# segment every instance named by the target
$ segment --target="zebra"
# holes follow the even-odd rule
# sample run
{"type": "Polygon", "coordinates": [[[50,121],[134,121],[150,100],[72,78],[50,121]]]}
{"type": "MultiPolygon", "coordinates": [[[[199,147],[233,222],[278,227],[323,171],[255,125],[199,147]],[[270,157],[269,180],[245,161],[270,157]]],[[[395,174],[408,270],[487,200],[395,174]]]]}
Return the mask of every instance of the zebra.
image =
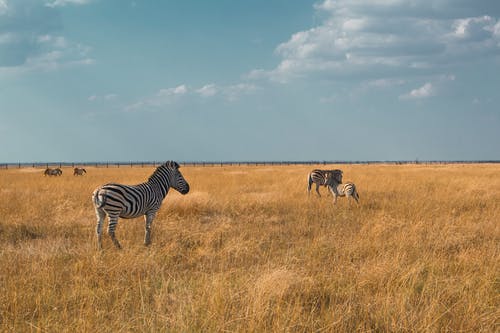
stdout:
{"type": "Polygon", "coordinates": [[[84,175],[82,174],[86,173],[86,170],[84,168],[80,168],[76,167],[74,169],[74,175],[84,175]]]}
{"type": "Polygon", "coordinates": [[[330,170],[326,170],[314,169],[309,173],[308,178],[308,194],[310,194],[312,185],[314,182],[316,185],[316,191],[319,197],[321,197],[319,190],[319,186],[326,186],[326,180],[328,175],[334,178],[338,183],[342,183],[342,178],[343,172],[339,169],[330,170]]]}
{"type": "Polygon", "coordinates": [[[183,194],[187,194],[190,188],[188,183],[179,170],[179,163],[172,161],[168,161],[157,168],[149,178],[147,182],[132,186],[113,183],[106,184],[99,187],[93,192],[92,199],[95,208],[97,219],[97,230],[96,228],[98,248],[102,250],[101,234],[102,236],[102,225],[105,217],[108,216],[108,233],[116,247],[120,250],[121,246],[115,235],[115,229],[119,218],[129,219],[138,217],[143,215],[145,218],[145,234],[144,243],[147,247],[151,241],[151,226],[154,218],[168,192],[171,187],[183,194]]]}
{"type": "Polygon", "coordinates": [[[334,205],[337,201],[337,197],[341,197],[346,196],[350,204],[350,197],[355,199],[356,203],[359,203],[359,195],[356,188],[355,183],[349,182],[343,184],[339,182],[335,178],[330,175],[326,175],[326,185],[329,190],[332,194],[334,198],[334,205]]]}
{"type": "Polygon", "coordinates": [[[48,168],[46,168],[44,172],[44,176],[48,176],[46,175],[53,176],[61,176],[62,174],[62,170],[59,168],[54,169],[48,168]]]}

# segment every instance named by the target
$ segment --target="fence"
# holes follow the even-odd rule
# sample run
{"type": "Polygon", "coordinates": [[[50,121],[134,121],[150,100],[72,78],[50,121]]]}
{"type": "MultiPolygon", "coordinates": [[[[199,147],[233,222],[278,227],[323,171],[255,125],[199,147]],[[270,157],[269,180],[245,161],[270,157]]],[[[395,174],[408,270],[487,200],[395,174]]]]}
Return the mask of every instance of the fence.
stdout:
{"type": "MultiPolygon", "coordinates": [[[[457,160],[451,161],[419,161],[414,161],[238,161],[192,161],[178,162],[183,166],[203,167],[226,166],[278,166],[301,165],[320,165],[343,164],[390,164],[394,165],[415,164],[455,164],[500,163],[500,160],[479,160],[475,161],[469,160],[461,161],[457,160]]],[[[20,163],[0,163],[0,169],[27,168],[72,167],[86,167],[107,168],[114,167],[118,168],[123,167],[156,167],[163,163],[155,161],[136,161],[134,162],[42,162],[20,163]]]]}

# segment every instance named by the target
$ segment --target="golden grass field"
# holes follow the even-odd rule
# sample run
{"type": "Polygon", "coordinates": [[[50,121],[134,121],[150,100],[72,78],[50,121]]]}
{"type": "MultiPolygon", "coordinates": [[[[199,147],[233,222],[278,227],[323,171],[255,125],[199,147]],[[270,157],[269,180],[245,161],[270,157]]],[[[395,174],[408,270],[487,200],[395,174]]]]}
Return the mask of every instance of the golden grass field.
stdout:
{"type": "Polygon", "coordinates": [[[120,220],[116,234],[124,249],[116,250],[105,233],[102,253],[96,249],[95,215],[91,200],[92,191],[99,185],[109,182],[136,184],[146,180],[154,168],[87,168],[87,176],[73,177],[71,169],[65,168],[62,177],[43,177],[43,169],[0,169],[0,331],[5,332],[444,332],[498,332],[500,328],[500,164],[465,165],[332,165],[320,168],[342,168],[345,181],[355,181],[360,195],[360,206],[341,197],[335,207],[325,188],[319,189],[324,197],[306,196],[306,174],[316,166],[184,167],[180,169],[191,185],[191,192],[185,196],[171,190],[153,224],[152,246],[143,246],[144,224],[142,219],[120,220]]]}

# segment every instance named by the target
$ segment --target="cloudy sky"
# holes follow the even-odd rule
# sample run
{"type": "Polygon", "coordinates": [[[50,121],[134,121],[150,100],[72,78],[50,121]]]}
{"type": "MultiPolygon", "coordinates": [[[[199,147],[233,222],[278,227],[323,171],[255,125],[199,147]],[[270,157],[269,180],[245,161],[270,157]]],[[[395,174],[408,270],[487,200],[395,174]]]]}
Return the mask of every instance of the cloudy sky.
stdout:
{"type": "Polygon", "coordinates": [[[66,161],[211,160],[465,160],[500,159],[500,0],[294,0],[214,1],[44,0],[0,0],[0,162],[66,161]]]}

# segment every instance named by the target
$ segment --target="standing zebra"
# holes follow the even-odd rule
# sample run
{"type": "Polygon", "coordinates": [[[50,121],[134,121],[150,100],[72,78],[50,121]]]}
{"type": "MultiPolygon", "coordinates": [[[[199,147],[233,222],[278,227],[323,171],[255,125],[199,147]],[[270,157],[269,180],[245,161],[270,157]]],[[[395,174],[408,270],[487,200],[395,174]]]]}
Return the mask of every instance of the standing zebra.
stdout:
{"type": "Polygon", "coordinates": [[[336,204],[338,195],[341,197],[346,196],[350,204],[350,197],[355,199],[356,203],[359,203],[359,195],[357,191],[354,183],[348,182],[343,184],[339,182],[333,177],[327,174],[326,181],[326,185],[332,194],[334,198],[334,204],[336,204]]]}
{"type": "Polygon", "coordinates": [[[319,186],[326,186],[327,177],[331,177],[331,178],[336,180],[338,183],[342,183],[342,178],[343,172],[339,169],[329,170],[325,170],[315,169],[309,173],[308,178],[308,194],[310,194],[311,188],[313,183],[317,184],[316,185],[316,192],[321,198],[321,194],[319,192],[319,186]]]}
{"type": "Polygon", "coordinates": [[[102,226],[105,216],[108,215],[108,233],[117,248],[121,248],[120,244],[115,236],[115,230],[119,217],[126,219],[134,218],[145,215],[145,237],[144,242],[146,246],[150,244],[150,237],[151,225],[154,218],[168,192],[170,187],[174,188],[182,194],[187,194],[189,191],[189,185],[179,170],[179,164],[173,161],[169,161],[158,167],[146,182],[134,186],[112,183],[100,186],[93,193],[92,199],[96,211],[97,219],[97,236],[98,248],[102,249],[101,237],[102,231],[102,226]]]}
{"type": "Polygon", "coordinates": [[[48,176],[46,175],[53,176],[61,176],[62,174],[62,170],[59,168],[54,169],[48,168],[46,168],[44,172],[44,176],[48,176]]]}
{"type": "Polygon", "coordinates": [[[74,175],[82,175],[82,177],[85,172],[86,174],[86,170],[84,168],[80,168],[76,167],[74,169],[74,175]]]}

